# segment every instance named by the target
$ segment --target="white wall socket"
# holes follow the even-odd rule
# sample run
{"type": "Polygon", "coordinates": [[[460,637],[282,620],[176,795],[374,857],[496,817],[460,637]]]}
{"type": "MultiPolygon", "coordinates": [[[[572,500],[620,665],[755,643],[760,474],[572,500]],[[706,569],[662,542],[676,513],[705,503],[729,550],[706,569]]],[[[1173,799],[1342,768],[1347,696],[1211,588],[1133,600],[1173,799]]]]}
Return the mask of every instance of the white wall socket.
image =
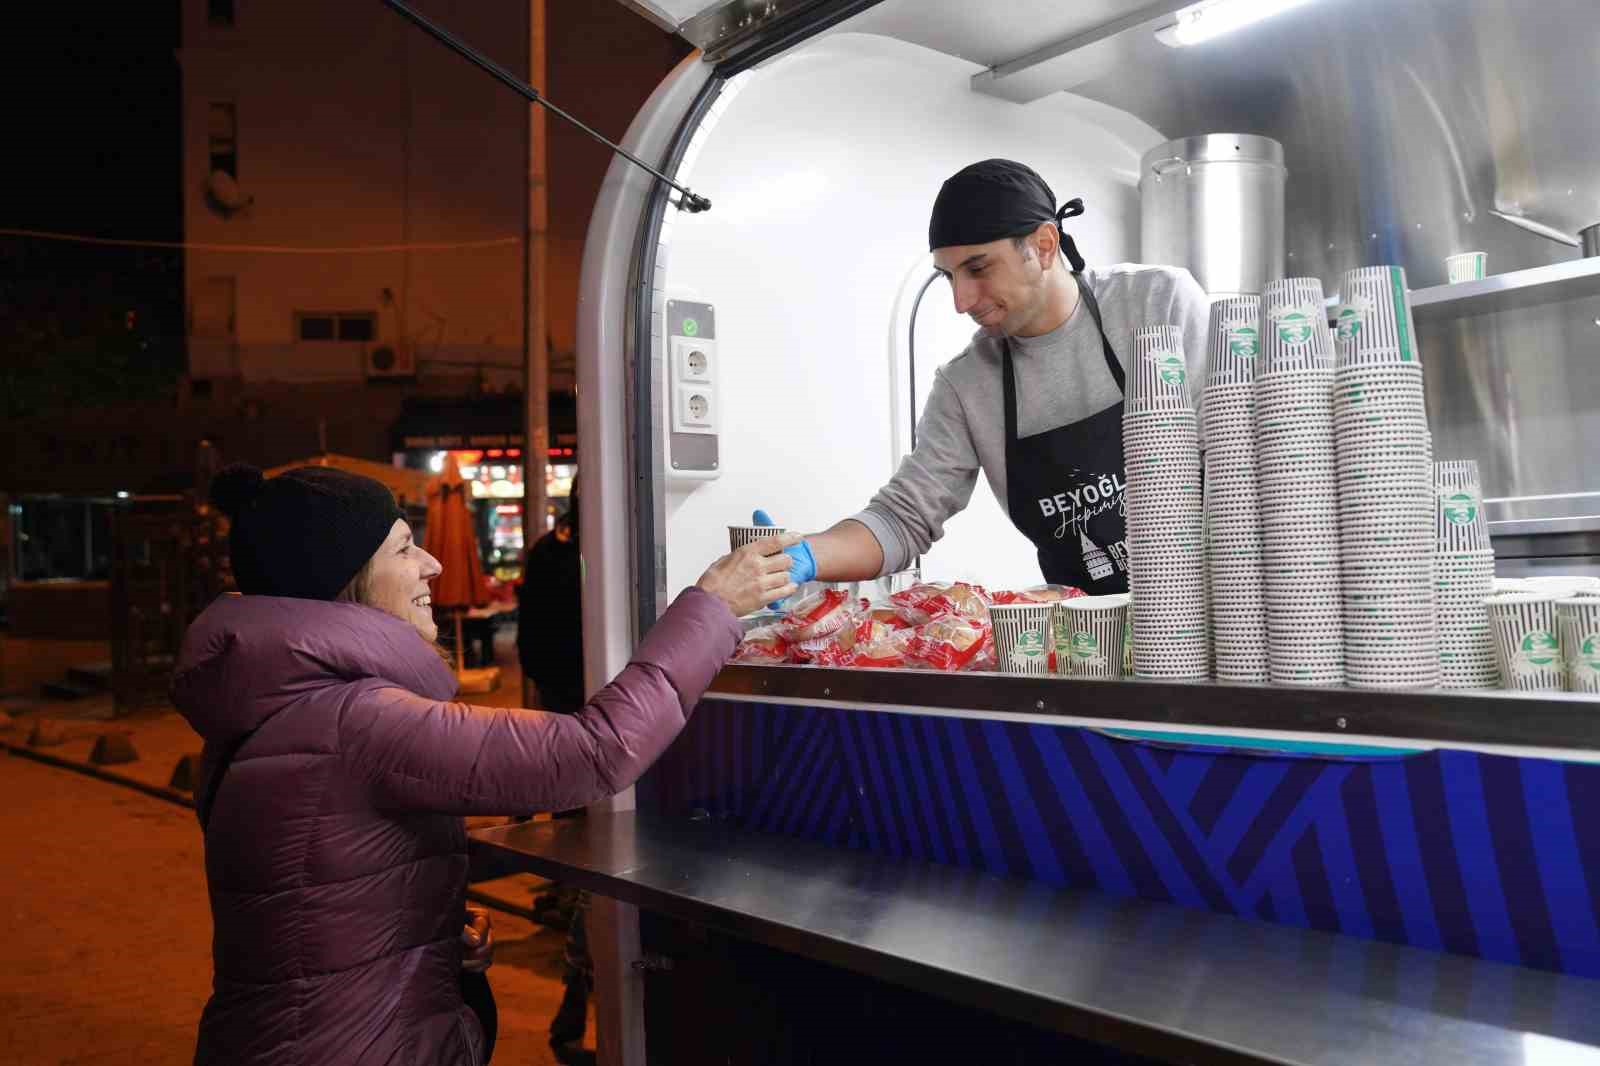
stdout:
{"type": "Polygon", "coordinates": [[[716,433],[717,409],[714,390],[709,385],[679,384],[674,386],[672,428],[674,432],[707,434],[716,433]]]}
{"type": "Polygon", "coordinates": [[[709,384],[715,381],[716,342],[694,338],[671,337],[674,381],[681,383],[697,382],[709,384]]]}

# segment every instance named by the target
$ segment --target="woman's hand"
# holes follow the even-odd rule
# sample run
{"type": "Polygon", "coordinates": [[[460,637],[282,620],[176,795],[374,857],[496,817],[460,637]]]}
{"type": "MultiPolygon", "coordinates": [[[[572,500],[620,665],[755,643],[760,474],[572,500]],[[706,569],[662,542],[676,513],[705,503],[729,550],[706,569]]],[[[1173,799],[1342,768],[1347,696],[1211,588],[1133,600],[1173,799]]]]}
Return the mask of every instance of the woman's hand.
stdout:
{"type": "Polygon", "coordinates": [[[797,534],[786,534],[758,540],[725,556],[712,565],[696,583],[699,588],[723,600],[737,617],[746,615],[768,604],[785,598],[796,591],[796,586],[788,580],[792,560],[783,550],[799,543],[802,538],[797,534]]]}
{"type": "Polygon", "coordinates": [[[488,969],[492,963],[493,943],[489,914],[485,908],[468,903],[466,907],[468,921],[462,933],[463,950],[462,969],[467,972],[480,973],[488,969]]]}

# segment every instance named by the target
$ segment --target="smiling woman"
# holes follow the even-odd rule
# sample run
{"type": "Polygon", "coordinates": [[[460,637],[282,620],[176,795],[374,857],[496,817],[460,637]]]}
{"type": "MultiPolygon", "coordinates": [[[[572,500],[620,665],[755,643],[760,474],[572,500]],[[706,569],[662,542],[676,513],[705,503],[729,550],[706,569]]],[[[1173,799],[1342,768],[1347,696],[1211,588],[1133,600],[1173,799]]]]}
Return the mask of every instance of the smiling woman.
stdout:
{"type": "Polygon", "coordinates": [[[430,582],[443,572],[438,560],[416,544],[388,489],[372,479],[327,467],[301,467],[268,479],[253,467],[229,467],[213,482],[211,498],[230,518],[229,548],[240,593],[212,602],[187,632],[173,685],[174,703],[205,740],[204,774],[197,792],[215,933],[213,994],[202,1017],[195,1063],[241,1066],[285,1061],[360,1064],[403,1060],[425,1066],[483,1063],[492,1002],[482,975],[492,938],[465,909],[467,858],[462,816],[563,810],[586,805],[630,786],[673,740],[742,634],[738,616],[793,593],[785,549],[798,537],[768,537],[718,561],[663,614],[623,671],[573,716],[457,702],[457,678],[434,650],[430,582]]]}

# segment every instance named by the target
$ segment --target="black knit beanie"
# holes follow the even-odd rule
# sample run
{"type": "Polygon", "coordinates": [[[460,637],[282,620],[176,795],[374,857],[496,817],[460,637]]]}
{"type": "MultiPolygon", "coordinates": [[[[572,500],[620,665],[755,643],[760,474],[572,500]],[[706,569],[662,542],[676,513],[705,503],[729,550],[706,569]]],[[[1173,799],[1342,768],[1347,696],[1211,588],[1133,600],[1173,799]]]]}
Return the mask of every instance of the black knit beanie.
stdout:
{"type": "Polygon", "coordinates": [[[269,479],[254,467],[237,463],[221,471],[212,481],[209,499],[231,519],[230,556],[237,586],[242,593],[324,600],[334,600],[384,542],[395,521],[404,517],[389,489],[374,479],[327,467],[299,467],[269,479]]]}

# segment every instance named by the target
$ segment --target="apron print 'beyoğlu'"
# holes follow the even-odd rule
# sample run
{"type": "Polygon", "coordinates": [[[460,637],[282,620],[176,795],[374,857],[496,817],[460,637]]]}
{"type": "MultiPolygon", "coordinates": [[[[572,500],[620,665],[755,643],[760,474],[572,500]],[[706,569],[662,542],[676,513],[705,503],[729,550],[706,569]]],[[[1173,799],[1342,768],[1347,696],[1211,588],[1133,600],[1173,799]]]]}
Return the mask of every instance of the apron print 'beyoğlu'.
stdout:
{"type": "MultiPolygon", "coordinates": [[[[1091,594],[1126,592],[1128,587],[1125,521],[1121,401],[1085,419],[1025,438],[1018,438],[1015,376],[1010,341],[1005,339],[1002,346],[1006,453],[1007,503],[1012,522],[1036,546],[1042,573],[1047,581],[1075,586],[1091,594]]],[[[1105,363],[1120,391],[1126,393],[1125,374],[1105,333],[1098,304],[1081,274],[1074,272],[1080,296],[1100,335],[1105,363]]]]}

